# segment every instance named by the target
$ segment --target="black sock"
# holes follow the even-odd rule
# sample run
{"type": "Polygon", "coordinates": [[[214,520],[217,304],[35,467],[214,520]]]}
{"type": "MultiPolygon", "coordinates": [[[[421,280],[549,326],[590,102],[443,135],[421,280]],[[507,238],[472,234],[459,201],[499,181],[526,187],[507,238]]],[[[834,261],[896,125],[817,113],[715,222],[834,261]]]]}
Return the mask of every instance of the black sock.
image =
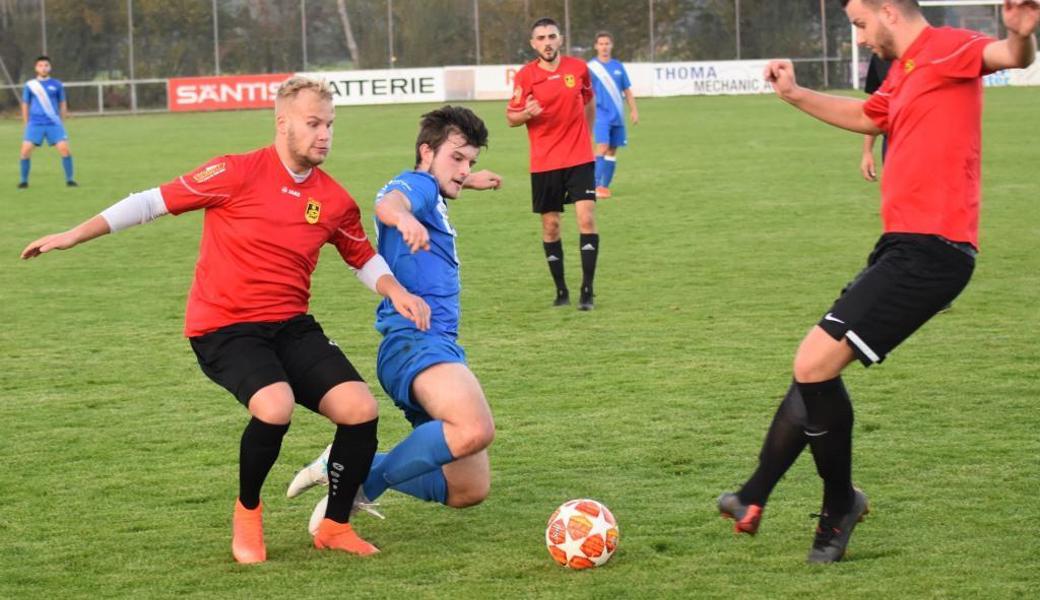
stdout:
{"type": "Polygon", "coordinates": [[[283,437],[289,428],[289,424],[281,425],[270,424],[253,417],[247,425],[241,438],[240,449],[239,500],[246,509],[256,509],[260,502],[260,492],[267,475],[278,457],[283,437]]]}
{"type": "Polygon", "coordinates": [[[564,260],[563,249],[561,239],[554,242],[543,242],[543,247],[550,272],[556,286],[559,295],[561,295],[567,291],[567,286],[564,277],[564,260]]]}
{"type": "Polygon", "coordinates": [[[851,478],[853,411],[850,399],[840,377],[817,383],[797,383],[806,407],[807,435],[818,473],[824,483],[823,509],[830,515],[843,515],[851,510],[854,495],[851,478]]]}
{"type": "Polygon", "coordinates": [[[579,243],[581,254],[582,270],[583,274],[582,285],[582,292],[589,295],[593,294],[593,285],[600,242],[598,234],[580,234],[579,243]]]}
{"type": "Polygon", "coordinates": [[[325,517],[341,524],[349,521],[350,513],[358,488],[368,476],[377,447],[377,430],[378,418],[370,421],[353,425],[338,425],[328,460],[329,492],[329,499],[325,517]]]}
{"type": "Polygon", "coordinates": [[[793,381],[775,414],[762,446],[759,457],[759,463],[755,471],[739,492],[738,495],[742,504],[750,504],[765,505],[772,490],[801,453],[808,442],[808,438],[805,434],[805,408],[797,386],[793,381]]]}

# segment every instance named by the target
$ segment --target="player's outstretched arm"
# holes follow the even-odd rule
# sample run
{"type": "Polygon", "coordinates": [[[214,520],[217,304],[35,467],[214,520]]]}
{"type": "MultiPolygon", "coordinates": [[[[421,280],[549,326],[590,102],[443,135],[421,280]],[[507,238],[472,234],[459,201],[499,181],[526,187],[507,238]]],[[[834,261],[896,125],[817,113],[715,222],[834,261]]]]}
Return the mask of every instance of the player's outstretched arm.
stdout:
{"type": "Polygon", "coordinates": [[[489,170],[481,170],[483,171],[473,172],[464,180],[463,187],[468,189],[479,190],[485,190],[489,189],[496,190],[500,188],[502,184],[502,180],[501,176],[489,170]]]}
{"type": "Polygon", "coordinates": [[[79,244],[110,233],[109,224],[101,215],[97,215],[73,228],[66,231],[45,236],[30,243],[21,253],[21,258],[26,260],[54,250],[64,250],[69,249],[79,244]]]}
{"type": "Polygon", "coordinates": [[[988,44],[983,52],[983,61],[987,70],[994,71],[1009,68],[1026,68],[1035,60],[1037,45],[1034,35],[1040,21],[1040,3],[1036,0],[1005,0],[1003,8],[1003,20],[1008,33],[1006,39],[988,44]]]}
{"type": "Polygon", "coordinates": [[[134,193],[106,209],[94,217],[67,231],[43,237],[29,244],[21,253],[22,259],[28,259],[53,250],[64,250],[106,234],[116,232],[137,225],[149,222],[169,212],[158,188],[153,188],[142,192],[134,193]]]}
{"type": "Polygon", "coordinates": [[[413,253],[421,249],[429,250],[429,234],[427,230],[411,213],[411,204],[405,195],[397,190],[392,190],[377,201],[375,209],[376,217],[385,225],[397,228],[413,253]]]}
{"type": "Polygon", "coordinates": [[[864,114],[863,109],[864,101],[856,99],[820,93],[800,86],[796,82],[793,64],[788,60],[773,60],[767,66],[763,75],[773,86],[775,91],[780,98],[806,113],[828,124],[851,131],[864,134],[877,135],[882,133],[875,123],[864,114]]]}

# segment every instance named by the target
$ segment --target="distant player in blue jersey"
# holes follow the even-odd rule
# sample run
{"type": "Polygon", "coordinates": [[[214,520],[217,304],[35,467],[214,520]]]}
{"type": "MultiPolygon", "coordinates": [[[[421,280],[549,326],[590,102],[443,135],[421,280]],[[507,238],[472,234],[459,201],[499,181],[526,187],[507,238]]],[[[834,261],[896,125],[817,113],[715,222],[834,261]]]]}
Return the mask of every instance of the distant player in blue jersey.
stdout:
{"type": "MultiPolygon", "coordinates": [[[[447,106],[423,115],[416,145],[416,168],[401,173],[384,186],[376,198],[378,250],[405,289],[423,298],[431,308],[430,329],[421,331],[389,303],[380,303],[376,313],[376,327],[384,337],[378,352],[377,374],[383,388],[414,427],[412,432],[389,452],[377,454],[354,507],[364,509],[389,488],[423,499],[459,508],[479,504],[490,490],[490,469],[487,449],[494,437],[494,420],[480,384],[466,364],[466,354],[457,342],[460,313],[459,263],[455,243],[456,232],[449,221],[447,199],[456,199],[463,188],[482,190],[499,188],[502,178],[490,171],[471,172],[481,149],[487,145],[487,130],[483,121],[467,108],[447,106]]],[[[295,476],[286,493],[290,498],[317,484],[329,483],[328,450],[295,476]]],[[[313,514],[324,514],[324,497],[313,514]]]]}
{"type": "Polygon", "coordinates": [[[21,106],[23,121],[26,127],[20,154],[20,181],[18,188],[27,188],[31,163],[30,158],[34,147],[41,145],[45,138],[50,146],[56,146],[62,158],[62,165],[65,172],[67,186],[73,187],[77,185],[73,178],[73,163],[68,144],[68,138],[63,122],[67,114],[67,103],[63,83],[50,77],[51,65],[50,58],[44,55],[36,58],[35,69],[37,77],[28,81],[24,87],[21,106]]]}
{"type": "Polygon", "coordinates": [[[639,116],[629,77],[621,62],[612,58],[613,38],[609,32],[603,31],[596,34],[595,45],[597,57],[587,61],[592,80],[596,106],[596,115],[593,135],[596,146],[595,181],[597,198],[611,198],[610,186],[616,167],[616,150],[627,145],[627,138],[622,97],[629,108],[629,115],[633,125],[638,124],[639,116]]]}

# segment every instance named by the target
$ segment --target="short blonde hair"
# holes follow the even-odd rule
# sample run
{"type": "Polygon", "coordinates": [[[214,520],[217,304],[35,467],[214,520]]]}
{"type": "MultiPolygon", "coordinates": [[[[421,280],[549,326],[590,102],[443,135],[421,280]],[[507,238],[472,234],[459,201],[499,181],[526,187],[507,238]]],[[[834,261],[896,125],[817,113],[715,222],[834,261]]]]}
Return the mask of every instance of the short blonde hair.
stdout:
{"type": "Polygon", "coordinates": [[[327,101],[333,101],[333,93],[331,87],[325,79],[315,79],[303,76],[293,76],[281,84],[277,91],[276,100],[276,104],[280,104],[285,101],[295,99],[303,90],[310,90],[319,95],[320,98],[327,101]]]}

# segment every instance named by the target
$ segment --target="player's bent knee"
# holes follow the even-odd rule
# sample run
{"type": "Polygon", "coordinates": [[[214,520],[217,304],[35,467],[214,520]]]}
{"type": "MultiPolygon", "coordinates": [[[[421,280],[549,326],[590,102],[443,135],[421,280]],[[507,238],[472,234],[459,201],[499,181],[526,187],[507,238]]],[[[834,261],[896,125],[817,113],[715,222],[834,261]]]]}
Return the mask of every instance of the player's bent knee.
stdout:
{"type": "Polygon", "coordinates": [[[460,486],[449,488],[448,497],[446,504],[451,507],[456,508],[465,508],[474,506],[483,502],[488,496],[490,492],[490,478],[483,477],[476,480],[468,481],[464,486],[460,486]]]}
{"type": "Polygon", "coordinates": [[[815,383],[830,380],[840,375],[842,368],[832,361],[813,356],[804,356],[800,353],[795,359],[793,367],[793,374],[795,381],[802,383],[815,383]]]}
{"type": "Polygon", "coordinates": [[[248,407],[250,414],[265,423],[281,425],[287,424],[291,421],[295,400],[290,387],[285,382],[278,382],[260,389],[250,399],[248,407]]]}
{"type": "Polygon", "coordinates": [[[319,412],[338,425],[349,425],[363,423],[376,419],[378,415],[378,404],[365,383],[357,382],[346,382],[333,387],[321,400],[319,404],[319,412]]]}
{"type": "Polygon", "coordinates": [[[460,458],[473,455],[489,447],[493,441],[495,433],[493,423],[488,422],[486,423],[478,423],[465,426],[460,432],[462,434],[454,439],[451,449],[452,453],[456,458],[460,458]]]}

